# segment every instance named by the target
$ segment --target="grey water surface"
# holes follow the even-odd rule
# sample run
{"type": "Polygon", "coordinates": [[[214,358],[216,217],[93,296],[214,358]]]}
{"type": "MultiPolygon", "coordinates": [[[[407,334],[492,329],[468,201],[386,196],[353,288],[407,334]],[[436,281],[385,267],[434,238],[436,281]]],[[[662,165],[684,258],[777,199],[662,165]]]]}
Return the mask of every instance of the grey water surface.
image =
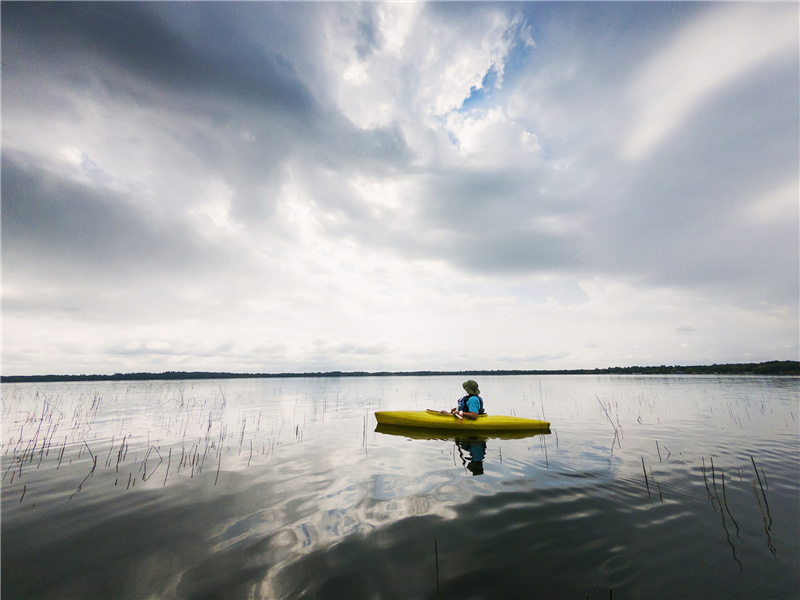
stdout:
{"type": "Polygon", "coordinates": [[[488,412],[550,420],[551,432],[503,437],[376,428],[374,410],[451,408],[462,393],[459,376],[415,376],[22,384],[2,385],[2,598],[415,598],[609,598],[687,598],[797,598],[800,593],[800,377],[602,376],[477,376],[488,412]]]}

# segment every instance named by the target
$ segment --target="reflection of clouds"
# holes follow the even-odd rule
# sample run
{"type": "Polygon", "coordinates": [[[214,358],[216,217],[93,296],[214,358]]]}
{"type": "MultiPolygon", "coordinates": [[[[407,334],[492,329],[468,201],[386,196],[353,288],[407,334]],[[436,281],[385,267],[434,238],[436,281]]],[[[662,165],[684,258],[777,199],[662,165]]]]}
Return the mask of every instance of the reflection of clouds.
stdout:
{"type": "MultiPolygon", "coordinates": [[[[26,593],[8,594],[20,597],[69,596],[117,596],[333,597],[337,588],[355,597],[427,597],[431,587],[418,574],[438,538],[443,586],[457,586],[466,564],[495,585],[500,576],[519,585],[519,573],[541,568],[557,579],[562,574],[541,556],[604,556],[603,565],[623,578],[646,544],[663,557],[665,539],[719,539],[719,519],[695,518],[693,506],[707,509],[698,456],[713,456],[718,478],[725,471],[730,508],[756,506],[751,487],[737,485],[736,468],[748,466],[752,452],[774,489],[797,495],[796,466],[784,448],[796,442],[797,378],[671,377],[587,377],[484,377],[480,383],[492,412],[551,418],[556,432],[519,439],[488,438],[486,475],[476,478],[464,472],[452,437],[419,439],[364,431],[370,410],[398,406],[419,394],[422,407],[458,395],[463,377],[252,380],[3,385],[3,475],[36,434],[35,423],[58,425],[48,457],[24,465],[22,477],[3,481],[3,536],[3,585],[26,593]],[[221,430],[227,431],[218,485],[214,485],[217,463],[208,456],[201,472],[177,465],[181,447],[204,446],[210,418],[212,442],[221,430]],[[148,482],[141,481],[141,463],[150,445],[172,459],[168,478],[163,463],[148,482]],[[651,504],[643,483],[641,456],[663,491],[665,504],[651,504]],[[610,414],[622,429],[621,446],[608,451],[614,434],[594,395],[611,402],[610,414]],[[273,454],[248,456],[249,441],[276,440],[273,454]],[[92,467],[84,440],[98,459],[97,470],[71,502],[66,501],[92,467]],[[123,436],[131,440],[126,459],[115,472],[116,451],[123,436]],[[69,436],[61,469],[55,469],[59,437],[69,436]],[[126,490],[129,473],[138,481],[126,490]],[[652,532],[643,543],[641,530],[652,532]]],[[[703,558],[717,557],[713,548],[703,558]]]]}

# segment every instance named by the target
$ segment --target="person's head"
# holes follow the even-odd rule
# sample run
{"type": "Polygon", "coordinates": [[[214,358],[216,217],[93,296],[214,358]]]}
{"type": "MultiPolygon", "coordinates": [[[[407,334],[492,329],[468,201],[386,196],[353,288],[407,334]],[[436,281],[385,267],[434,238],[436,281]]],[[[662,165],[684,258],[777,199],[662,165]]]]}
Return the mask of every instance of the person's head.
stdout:
{"type": "Polygon", "coordinates": [[[474,475],[472,476],[482,475],[484,472],[483,465],[483,461],[472,461],[467,465],[467,469],[474,475]]]}
{"type": "Polygon", "coordinates": [[[471,395],[479,395],[480,393],[478,385],[474,380],[466,380],[461,386],[471,395]]]}

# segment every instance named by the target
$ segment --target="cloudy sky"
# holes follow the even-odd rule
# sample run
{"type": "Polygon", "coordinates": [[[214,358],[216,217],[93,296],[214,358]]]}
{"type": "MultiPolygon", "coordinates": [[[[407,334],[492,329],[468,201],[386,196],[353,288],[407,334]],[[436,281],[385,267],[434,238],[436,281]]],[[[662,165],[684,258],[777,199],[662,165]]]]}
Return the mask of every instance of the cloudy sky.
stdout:
{"type": "Polygon", "coordinates": [[[634,365],[693,364],[798,359],[799,56],[797,3],[514,3],[88,3],[4,3],[2,9],[2,370],[5,375],[182,370],[269,372],[589,368],[634,365]]]}

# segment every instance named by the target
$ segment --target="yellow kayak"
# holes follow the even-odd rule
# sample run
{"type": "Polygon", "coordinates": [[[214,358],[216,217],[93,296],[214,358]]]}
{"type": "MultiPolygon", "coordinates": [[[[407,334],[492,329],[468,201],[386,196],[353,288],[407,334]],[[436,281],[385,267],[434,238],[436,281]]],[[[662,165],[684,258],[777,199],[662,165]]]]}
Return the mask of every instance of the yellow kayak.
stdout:
{"type": "Polygon", "coordinates": [[[484,431],[549,430],[550,422],[510,416],[494,415],[481,415],[475,420],[460,418],[451,414],[428,409],[424,411],[379,411],[374,413],[379,424],[409,427],[418,427],[438,429],[484,431]]]}

